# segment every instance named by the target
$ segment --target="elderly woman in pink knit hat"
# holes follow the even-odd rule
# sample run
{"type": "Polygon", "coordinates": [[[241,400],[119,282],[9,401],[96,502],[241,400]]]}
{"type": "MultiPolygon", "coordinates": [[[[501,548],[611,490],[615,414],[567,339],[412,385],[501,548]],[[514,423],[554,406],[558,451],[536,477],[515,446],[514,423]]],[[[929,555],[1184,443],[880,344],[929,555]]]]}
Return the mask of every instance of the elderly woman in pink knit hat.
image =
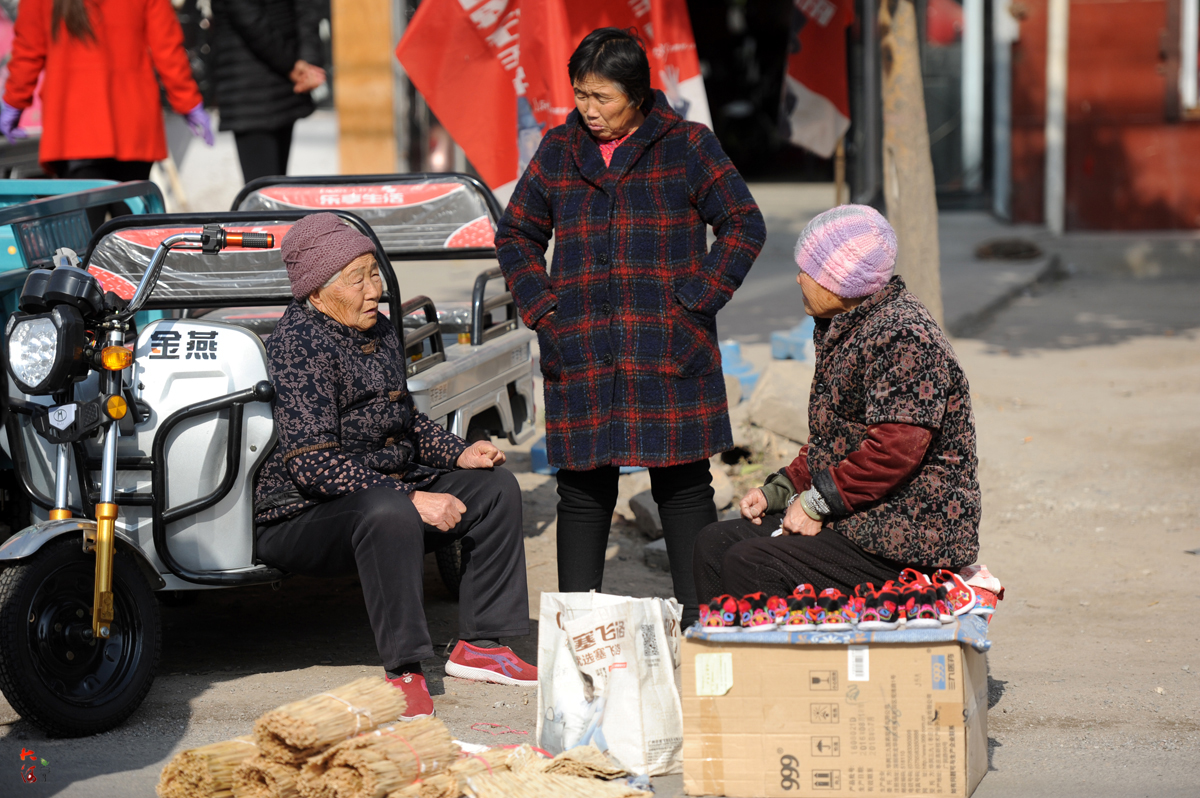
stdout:
{"type": "Polygon", "coordinates": [[[742,498],[740,519],[710,525],[701,532],[695,550],[695,576],[702,603],[722,593],[738,597],[757,591],[785,597],[805,583],[818,593],[830,587],[848,593],[864,582],[880,586],[909,567],[924,573],[969,566],[977,556],[980,507],[974,423],[968,384],[950,344],[929,312],[893,273],[897,246],[895,233],[886,220],[870,206],[847,205],[829,210],[812,220],[796,242],[795,255],[805,312],[814,318],[815,372],[809,397],[809,439],[793,462],[742,498]]]}
{"type": "Polygon", "coordinates": [[[537,685],[537,672],[498,639],[528,635],[529,625],[520,489],[513,475],[500,467],[506,457],[488,441],[468,445],[417,410],[407,389],[404,348],[391,322],[378,323],[378,304],[383,291],[374,243],[332,213],[305,216],[285,235],[281,247],[294,297],[266,344],[271,378],[277,391],[273,411],[279,440],[255,479],[256,553],[261,561],[292,573],[315,576],[358,572],[380,655],[389,680],[407,695],[406,720],[434,713],[420,662],[434,655],[423,609],[423,553],[462,539],[464,565],[460,590],[459,642],[445,667],[448,675],[509,685],[537,685]]]}

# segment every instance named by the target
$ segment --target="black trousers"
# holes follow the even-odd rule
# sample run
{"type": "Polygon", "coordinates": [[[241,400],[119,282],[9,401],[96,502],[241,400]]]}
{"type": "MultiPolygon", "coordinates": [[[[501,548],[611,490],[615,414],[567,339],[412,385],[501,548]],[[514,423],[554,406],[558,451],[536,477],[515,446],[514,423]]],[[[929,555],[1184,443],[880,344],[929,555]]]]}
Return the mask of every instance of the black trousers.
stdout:
{"type": "MultiPolygon", "coordinates": [[[[74,180],[93,179],[113,180],[123,182],[149,179],[152,163],[141,161],[121,161],[110,158],[96,159],[70,160],[55,163],[55,171],[61,178],[74,180]]],[[[133,213],[126,203],[120,202],[108,205],[89,208],[86,211],[91,229],[94,231],[106,221],[106,217],[116,217],[133,213]]]]}
{"type": "MultiPolygon", "coordinates": [[[[557,471],[558,493],[557,548],[559,591],[584,592],[601,589],[609,533],[618,493],[619,469],[613,465],[587,471],[557,471]]],[[[675,597],[683,606],[685,627],[699,617],[692,567],[694,545],[699,531],[717,519],[708,460],[674,466],[649,469],[652,495],[658,506],[668,553],[675,597]]]]}
{"type": "Polygon", "coordinates": [[[257,556],[264,563],[304,576],[333,576],[357,571],[382,662],[389,671],[434,655],[423,608],[423,555],[461,537],[464,563],[459,602],[459,636],[465,640],[523,636],[529,633],[528,598],[522,524],[521,494],[517,481],[508,470],[457,470],[439,477],[426,491],[456,495],[467,508],[458,526],[446,534],[424,523],[408,495],[387,487],[377,487],[325,502],[294,518],[258,529],[257,556]]]}
{"type": "Polygon", "coordinates": [[[286,175],[293,133],[293,125],[289,124],[284,127],[270,130],[262,130],[235,132],[235,140],[244,180],[247,183],[257,178],[267,176],[286,175]]]}
{"type": "Polygon", "coordinates": [[[832,587],[847,593],[863,582],[874,582],[877,586],[890,579],[895,579],[904,568],[914,567],[923,572],[932,570],[892,560],[868,552],[841,534],[825,526],[816,536],[789,535],[769,537],[782,523],[783,513],[764,516],[761,526],[742,518],[712,524],[701,531],[696,542],[694,561],[695,580],[700,600],[706,602],[723,593],[739,597],[759,590],[771,595],[787,596],[801,583],[811,583],[817,592],[832,587]]]}

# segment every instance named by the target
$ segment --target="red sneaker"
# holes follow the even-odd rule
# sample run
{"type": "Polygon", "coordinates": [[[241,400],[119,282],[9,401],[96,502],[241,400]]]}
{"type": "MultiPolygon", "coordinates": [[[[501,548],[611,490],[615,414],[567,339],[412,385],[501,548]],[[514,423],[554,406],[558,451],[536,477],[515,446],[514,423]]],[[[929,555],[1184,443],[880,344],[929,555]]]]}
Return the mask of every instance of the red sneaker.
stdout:
{"type": "Polygon", "coordinates": [[[407,673],[395,678],[388,678],[387,681],[404,692],[406,700],[406,708],[399,719],[403,721],[410,721],[435,715],[435,710],[423,673],[407,673]]]}
{"type": "Polygon", "coordinates": [[[460,640],[453,651],[446,665],[446,674],[455,677],[514,686],[536,686],[538,682],[537,668],[524,662],[509,648],[505,646],[494,648],[481,648],[460,640]]]}

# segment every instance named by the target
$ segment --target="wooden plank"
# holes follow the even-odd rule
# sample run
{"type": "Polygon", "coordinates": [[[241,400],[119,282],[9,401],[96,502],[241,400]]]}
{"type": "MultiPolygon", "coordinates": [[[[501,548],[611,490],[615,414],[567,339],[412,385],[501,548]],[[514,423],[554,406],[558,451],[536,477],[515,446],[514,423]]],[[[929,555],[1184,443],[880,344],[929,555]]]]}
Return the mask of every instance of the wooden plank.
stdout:
{"type": "Polygon", "coordinates": [[[386,173],[397,171],[397,157],[393,111],[394,89],[392,18],[391,0],[332,0],[332,36],[334,71],[334,98],[339,120],[339,146],[340,170],[343,174],[386,173]]]}

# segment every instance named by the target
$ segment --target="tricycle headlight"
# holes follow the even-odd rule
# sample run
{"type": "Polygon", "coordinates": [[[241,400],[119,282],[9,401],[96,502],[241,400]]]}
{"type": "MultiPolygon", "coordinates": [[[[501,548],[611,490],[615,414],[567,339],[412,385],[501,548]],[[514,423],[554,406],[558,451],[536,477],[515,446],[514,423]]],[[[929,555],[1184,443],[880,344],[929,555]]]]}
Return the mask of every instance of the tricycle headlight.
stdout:
{"type": "Polygon", "coordinates": [[[14,315],[7,326],[8,366],[9,373],[24,393],[36,395],[49,394],[66,387],[73,377],[86,373],[86,362],[84,358],[87,336],[82,318],[78,310],[68,305],[60,305],[46,313],[29,316],[14,315]]]}
{"type": "Polygon", "coordinates": [[[31,387],[40,386],[50,375],[58,348],[59,332],[50,318],[43,317],[18,321],[14,326],[9,343],[9,363],[14,378],[25,385],[31,387]]]}

